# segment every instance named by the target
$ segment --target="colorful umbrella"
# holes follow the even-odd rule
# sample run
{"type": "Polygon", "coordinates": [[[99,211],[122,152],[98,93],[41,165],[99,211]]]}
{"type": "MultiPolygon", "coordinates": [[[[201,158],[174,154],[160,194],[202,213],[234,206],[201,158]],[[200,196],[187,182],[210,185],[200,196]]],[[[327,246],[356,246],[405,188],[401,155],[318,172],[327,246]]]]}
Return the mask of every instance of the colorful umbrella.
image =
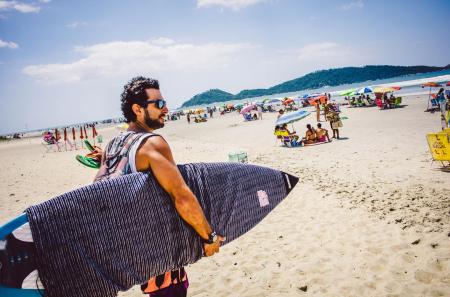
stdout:
{"type": "Polygon", "coordinates": [[[310,113],[309,111],[301,110],[293,112],[292,112],[285,114],[278,119],[275,124],[277,126],[284,124],[288,124],[302,119],[309,115],[310,113]]]}
{"type": "Polygon", "coordinates": [[[345,90],[339,93],[340,96],[352,96],[356,94],[356,89],[348,89],[346,90],[345,90]]]}
{"type": "Polygon", "coordinates": [[[357,94],[361,94],[372,93],[373,91],[374,90],[370,87],[364,87],[357,91],[357,94]]]}
{"type": "Polygon", "coordinates": [[[373,92],[376,93],[387,93],[397,91],[397,89],[393,87],[377,87],[373,89],[373,92]]]}
{"type": "Polygon", "coordinates": [[[431,88],[430,89],[429,90],[429,97],[427,105],[427,109],[424,111],[429,111],[430,109],[430,105],[432,97],[431,93],[431,89],[433,87],[441,87],[441,85],[435,82],[428,82],[424,84],[423,83],[422,88],[427,87],[431,88]]]}
{"type": "Polygon", "coordinates": [[[295,101],[291,98],[289,98],[285,99],[282,103],[284,104],[282,105],[288,105],[294,102],[295,101]]]}
{"type": "Polygon", "coordinates": [[[256,107],[256,104],[252,104],[248,105],[243,108],[242,107],[241,114],[242,114],[246,113],[252,110],[256,107]]]}
{"type": "Polygon", "coordinates": [[[431,87],[429,88],[434,87],[441,87],[441,85],[435,82],[428,82],[424,84],[423,83],[422,88],[425,87],[431,87]]]}

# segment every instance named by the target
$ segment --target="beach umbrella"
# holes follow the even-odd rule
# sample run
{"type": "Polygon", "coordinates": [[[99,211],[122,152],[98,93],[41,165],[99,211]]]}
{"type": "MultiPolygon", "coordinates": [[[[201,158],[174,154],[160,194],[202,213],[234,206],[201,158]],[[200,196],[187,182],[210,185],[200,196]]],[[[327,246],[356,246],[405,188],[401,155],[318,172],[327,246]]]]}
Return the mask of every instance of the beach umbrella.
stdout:
{"type": "Polygon", "coordinates": [[[441,87],[441,85],[435,82],[428,82],[424,84],[423,83],[422,88],[427,87],[431,87],[429,88],[434,87],[441,87]]]}
{"type": "Polygon", "coordinates": [[[65,149],[67,152],[67,128],[65,127],[63,132],[64,136],[64,139],[65,149]]]}
{"type": "Polygon", "coordinates": [[[286,105],[290,104],[294,102],[293,98],[287,97],[285,99],[284,97],[283,104],[286,105]]]}
{"type": "Polygon", "coordinates": [[[92,134],[94,145],[95,147],[95,139],[98,134],[96,130],[95,125],[92,125],[92,134]]]}
{"type": "Polygon", "coordinates": [[[370,87],[364,87],[357,91],[357,94],[361,94],[372,93],[373,91],[374,90],[370,87]]]}
{"type": "Polygon", "coordinates": [[[430,104],[432,96],[431,93],[431,88],[434,87],[441,87],[441,85],[435,82],[428,82],[424,84],[423,83],[422,88],[427,87],[429,87],[429,96],[427,104],[427,108],[426,111],[429,111],[430,109],[430,104]]]}
{"type": "Polygon", "coordinates": [[[356,94],[355,91],[356,93],[356,89],[352,88],[354,89],[348,89],[340,92],[339,95],[342,96],[352,96],[356,94]]]}
{"type": "Polygon", "coordinates": [[[277,103],[281,103],[281,100],[279,99],[269,99],[266,103],[270,104],[277,103]]]}
{"type": "Polygon", "coordinates": [[[249,105],[248,105],[243,108],[242,109],[240,113],[243,114],[252,110],[256,107],[256,104],[251,104],[249,105]]]}
{"type": "Polygon", "coordinates": [[[397,89],[393,87],[377,87],[373,89],[373,92],[378,93],[387,93],[397,91],[397,89]]]}
{"type": "Polygon", "coordinates": [[[304,118],[308,116],[310,113],[309,111],[301,110],[298,111],[287,113],[282,116],[276,121],[275,125],[278,126],[284,124],[289,124],[295,122],[304,118]]]}
{"type": "Polygon", "coordinates": [[[402,88],[399,86],[393,86],[390,88],[392,88],[398,91],[399,90],[402,88]]]}

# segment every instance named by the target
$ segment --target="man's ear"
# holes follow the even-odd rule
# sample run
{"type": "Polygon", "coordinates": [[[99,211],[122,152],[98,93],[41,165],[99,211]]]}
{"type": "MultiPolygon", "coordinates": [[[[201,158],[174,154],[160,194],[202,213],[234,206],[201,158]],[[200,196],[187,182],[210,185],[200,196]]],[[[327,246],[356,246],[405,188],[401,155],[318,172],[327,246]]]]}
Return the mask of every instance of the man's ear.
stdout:
{"type": "Polygon", "coordinates": [[[141,106],[135,103],[135,104],[132,105],[131,108],[133,112],[137,115],[139,115],[141,112],[141,106]]]}

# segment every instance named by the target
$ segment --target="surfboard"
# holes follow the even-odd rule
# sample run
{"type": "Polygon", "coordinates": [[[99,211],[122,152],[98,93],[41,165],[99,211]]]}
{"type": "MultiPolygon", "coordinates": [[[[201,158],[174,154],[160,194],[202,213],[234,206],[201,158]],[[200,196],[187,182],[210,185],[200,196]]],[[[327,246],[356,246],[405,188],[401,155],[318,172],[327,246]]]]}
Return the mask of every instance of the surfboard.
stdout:
{"type": "MultiPolygon", "coordinates": [[[[173,205],[171,198],[160,186],[151,173],[134,173],[88,185],[29,208],[21,215],[0,228],[0,296],[42,296],[42,291],[47,296],[90,296],[94,297],[115,296],[118,291],[125,291],[134,285],[146,282],[149,277],[196,262],[203,256],[203,243],[194,230],[180,218],[173,205]]],[[[283,172],[260,166],[236,163],[196,163],[177,166],[184,179],[197,198],[208,220],[215,231],[226,238],[225,244],[229,243],[250,230],[272,211],[288,194],[298,182],[298,178],[283,172]]]]}

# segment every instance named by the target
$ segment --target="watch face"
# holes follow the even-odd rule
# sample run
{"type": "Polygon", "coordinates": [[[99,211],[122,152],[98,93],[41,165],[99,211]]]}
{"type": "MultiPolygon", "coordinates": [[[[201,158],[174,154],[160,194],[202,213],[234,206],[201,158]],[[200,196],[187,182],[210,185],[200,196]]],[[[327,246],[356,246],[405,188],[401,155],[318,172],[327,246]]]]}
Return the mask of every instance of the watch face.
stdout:
{"type": "Polygon", "coordinates": [[[215,233],[212,237],[212,241],[214,244],[217,240],[217,236],[215,233]]]}

